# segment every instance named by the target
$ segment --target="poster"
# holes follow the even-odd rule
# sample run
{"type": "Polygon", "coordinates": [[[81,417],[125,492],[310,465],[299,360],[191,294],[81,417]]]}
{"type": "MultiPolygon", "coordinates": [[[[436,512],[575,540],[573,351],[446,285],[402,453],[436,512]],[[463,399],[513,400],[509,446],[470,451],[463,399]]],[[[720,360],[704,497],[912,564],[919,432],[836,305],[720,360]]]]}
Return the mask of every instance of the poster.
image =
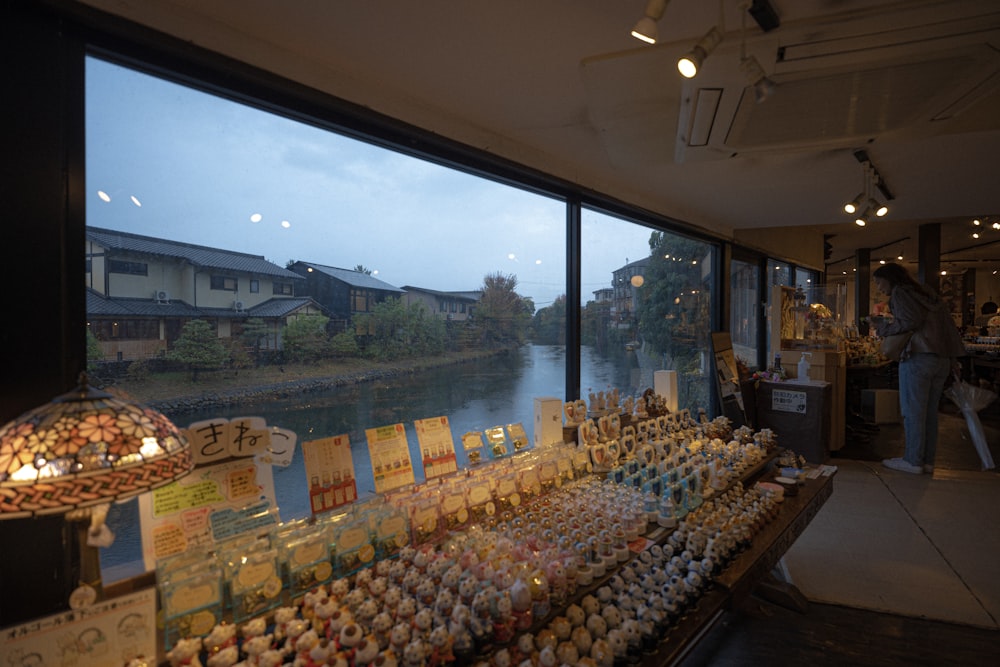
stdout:
{"type": "Polygon", "coordinates": [[[735,428],[748,424],[741,388],[738,368],[733,350],[730,336],[728,332],[712,332],[712,339],[718,391],[723,414],[732,421],[735,428]]]}
{"type": "Polygon", "coordinates": [[[416,420],[414,424],[418,439],[425,476],[428,480],[457,471],[457,461],[454,444],[449,422],[446,416],[416,420]]]}
{"type": "Polygon", "coordinates": [[[353,502],[357,499],[357,485],[350,445],[349,435],[345,434],[316,440],[304,442],[302,446],[306,476],[309,486],[310,508],[313,515],[334,509],[353,502]]]}
{"type": "Polygon", "coordinates": [[[254,458],[242,458],[197,468],[186,477],[139,497],[143,556],[146,569],[154,569],[157,559],[178,554],[192,548],[209,547],[218,541],[278,523],[279,519],[271,465],[256,465],[254,458]]]}
{"type": "Polygon", "coordinates": [[[0,641],[0,664],[4,667],[73,667],[85,665],[89,667],[120,667],[132,658],[145,657],[155,661],[157,645],[155,589],[149,588],[124,596],[111,599],[80,609],[63,612],[4,629],[0,641]]]}
{"type": "Polygon", "coordinates": [[[405,431],[402,423],[366,429],[366,436],[374,477],[375,493],[381,493],[415,483],[415,478],[405,431]]]}

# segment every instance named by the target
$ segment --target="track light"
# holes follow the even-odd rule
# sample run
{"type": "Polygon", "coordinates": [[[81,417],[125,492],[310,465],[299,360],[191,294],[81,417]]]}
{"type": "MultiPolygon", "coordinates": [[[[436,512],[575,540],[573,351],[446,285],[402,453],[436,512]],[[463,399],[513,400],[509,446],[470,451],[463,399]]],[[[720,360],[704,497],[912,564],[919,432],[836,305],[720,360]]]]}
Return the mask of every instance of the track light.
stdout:
{"type": "Polygon", "coordinates": [[[704,61],[718,45],[722,40],[722,36],[717,27],[713,26],[686,55],[679,59],[677,65],[679,71],[685,78],[692,78],[697,75],[704,61]]]}
{"type": "Polygon", "coordinates": [[[740,68],[749,84],[754,88],[755,101],[759,104],[766,100],[773,92],[775,88],[775,83],[766,74],[756,57],[752,55],[741,59],[740,68]]]}
{"type": "Polygon", "coordinates": [[[866,226],[868,222],[872,220],[874,213],[871,207],[866,207],[864,211],[860,215],[856,217],[855,222],[858,226],[866,226]]]}
{"type": "Polygon", "coordinates": [[[666,5],[669,0],[649,0],[647,4],[644,16],[637,22],[631,33],[633,37],[650,44],[655,44],[658,39],[658,32],[657,23],[661,18],[665,10],[666,5]]]}
{"type": "Polygon", "coordinates": [[[869,210],[873,212],[876,217],[884,217],[888,213],[888,209],[887,205],[878,203],[874,198],[869,198],[867,205],[869,210]]]}
{"type": "Polygon", "coordinates": [[[855,214],[860,208],[865,196],[865,192],[860,192],[855,198],[845,204],[843,208],[846,214],[855,214]]]}

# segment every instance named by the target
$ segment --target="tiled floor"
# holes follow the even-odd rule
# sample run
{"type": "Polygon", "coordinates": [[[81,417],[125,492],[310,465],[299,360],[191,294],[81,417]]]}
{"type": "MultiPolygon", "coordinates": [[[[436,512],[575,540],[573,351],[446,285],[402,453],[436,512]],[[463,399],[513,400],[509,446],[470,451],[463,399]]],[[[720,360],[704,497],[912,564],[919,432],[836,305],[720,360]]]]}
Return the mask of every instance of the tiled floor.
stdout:
{"type": "MultiPolygon", "coordinates": [[[[682,663],[683,667],[755,667],[759,665],[886,666],[997,665],[1000,652],[1000,473],[983,470],[963,419],[952,406],[943,406],[936,469],[933,475],[913,475],[882,468],[880,459],[902,455],[902,427],[883,424],[867,442],[852,442],[826,463],[838,466],[833,495],[783,559],[792,581],[810,602],[804,614],[753,597],[725,615],[682,663]]],[[[1000,411],[984,412],[984,429],[994,460],[1000,464],[1000,411]]]]}
{"type": "MultiPolygon", "coordinates": [[[[901,426],[883,425],[859,457],[876,460],[832,458],[828,463],[838,466],[832,497],[786,555],[785,562],[793,580],[808,600],[1000,629],[1000,473],[984,471],[961,416],[954,410],[941,412],[939,453],[934,475],[915,475],[884,469],[879,459],[902,454],[901,426]]],[[[988,444],[1000,449],[1000,430],[988,422],[983,422],[988,444]]]]}

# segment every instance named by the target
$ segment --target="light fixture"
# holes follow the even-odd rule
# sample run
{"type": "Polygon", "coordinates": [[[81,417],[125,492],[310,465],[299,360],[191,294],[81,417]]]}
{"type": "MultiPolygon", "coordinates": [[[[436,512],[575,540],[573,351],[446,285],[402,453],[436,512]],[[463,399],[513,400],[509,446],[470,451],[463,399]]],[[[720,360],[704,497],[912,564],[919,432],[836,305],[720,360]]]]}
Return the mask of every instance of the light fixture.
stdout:
{"type": "Polygon", "coordinates": [[[881,204],[872,197],[870,197],[867,204],[868,208],[873,212],[876,217],[884,217],[888,212],[888,206],[884,204],[881,204]]]}
{"type": "Polygon", "coordinates": [[[746,17],[750,7],[750,3],[744,3],[741,8],[740,68],[749,85],[753,87],[755,102],[759,105],[771,96],[775,88],[775,83],[767,75],[757,59],[752,55],[748,56],[746,49],[746,17]]]}
{"type": "Polygon", "coordinates": [[[662,18],[666,5],[669,0],[648,0],[644,16],[637,22],[631,33],[633,37],[649,44],[655,44],[658,39],[658,33],[657,22],[662,18]]]}
{"type": "Polygon", "coordinates": [[[741,59],[740,68],[747,81],[754,89],[755,102],[759,104],[763,102],[772,95],[775,88],[775,84],[773,80],[768,77],[755,56],[751,56],[741,59]]]}
{"type": "Polygon", "coordinates": [[[718,45],[722,40],[722,35],[717,27],[713,26],[697,43],[688,53],[679,59],[677,64],[678,70],[684,77],[689,78],[696,76],[704,61],[718,45]]]}
{"type": "Polygon", "coordinates": [[[158,411],[118,398],[89,386],[85,374],[81,374],[78,387],[0,427],[0,520],[17,519],[63,514],[76,525],[80,551],[79,578],[85,598],[96,596],[101,584],[98,546],[108,546],[114,537],[103,523],[109,504],[160,487],[190,472],[194,464],[189,444],[174,424],[158,411]]]}
{"type": "Polygon", "coordinates": [[[886,202],[891,201],[894,197],[865,150],[857,150],[854,154],[855,158],[861,163],[863,171],[863,190],[851,200],[844,204],[843,209],[846,214],[856,214],[864,203],[865,211],[854,219],[859,226],[865,226],[873,217],[880,218],[888,214],[889,208],[887,203],[880,203],[875,197],[876,193],[880,193],[886,202]]]}
{"type": "Polygon", "coordinates": [[[861,192],[853,199],[845,204],[843,208],[845,212],[849,214],[853,214],[858,211],[865,196],[865,192],[861,192]]]}

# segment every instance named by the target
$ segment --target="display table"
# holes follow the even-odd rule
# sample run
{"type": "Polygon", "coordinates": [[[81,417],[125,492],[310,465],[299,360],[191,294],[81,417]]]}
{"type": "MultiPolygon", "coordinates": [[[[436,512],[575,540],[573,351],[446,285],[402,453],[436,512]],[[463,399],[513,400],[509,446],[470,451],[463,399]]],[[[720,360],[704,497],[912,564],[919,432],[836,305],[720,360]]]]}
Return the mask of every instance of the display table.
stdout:
{"type": "Polygon", "coordinates": [[[762,528],[754,538],[751,547],[731,561],[726,569],[716,577],[711,588],[699,599],[697,606],[677,623],[658,646],[656,652],[644,658],[643,667],[677,664],[691,651],[725,611],[735,607],[750,595],[758,584],[766,581],[778,562],[816,515],[833,492],[833,475],[805,481],[800,487],[797,495],[785,498],[777,518],[762,528]]]}

